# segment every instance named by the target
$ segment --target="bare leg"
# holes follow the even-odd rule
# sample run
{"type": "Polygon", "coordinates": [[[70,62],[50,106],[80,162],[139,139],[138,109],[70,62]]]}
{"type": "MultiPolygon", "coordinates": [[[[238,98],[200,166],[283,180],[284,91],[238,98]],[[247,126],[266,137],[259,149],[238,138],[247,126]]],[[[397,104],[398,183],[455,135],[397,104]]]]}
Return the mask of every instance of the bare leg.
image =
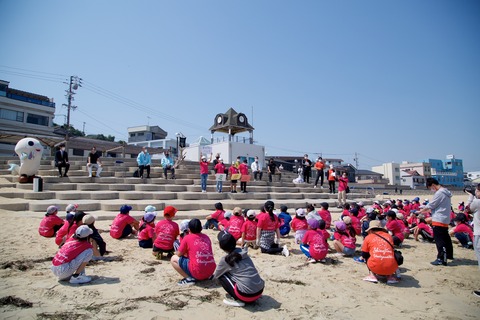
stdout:
{"type": "Polygon", "coordinates": [[[171,259],[171,264],[173,267],[182,277],[187,278],[188,276],[183,270],[180,266],[179,263],[179,259],[180,257],[176,255],[173,255],[171,259]]]}

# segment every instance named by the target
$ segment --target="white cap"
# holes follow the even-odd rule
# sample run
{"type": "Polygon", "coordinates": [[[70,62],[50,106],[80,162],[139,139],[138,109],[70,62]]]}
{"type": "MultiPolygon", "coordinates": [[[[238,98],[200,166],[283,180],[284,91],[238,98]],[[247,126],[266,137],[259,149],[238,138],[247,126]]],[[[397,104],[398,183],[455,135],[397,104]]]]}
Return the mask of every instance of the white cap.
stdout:
{"type": "Polygon", "coordinates": [[[301,217],[305,217],[306,213],[304,209],[302,208],[300,208],[296,210],[296,214],[301,217]]]}
{"type": "Polygon", "coordinates": [[[93,234],[92,228],[91,230],[87,225],[81,225],[76,229],[75,234],[78,238],[85,238],[92,234],[93,234]]]}

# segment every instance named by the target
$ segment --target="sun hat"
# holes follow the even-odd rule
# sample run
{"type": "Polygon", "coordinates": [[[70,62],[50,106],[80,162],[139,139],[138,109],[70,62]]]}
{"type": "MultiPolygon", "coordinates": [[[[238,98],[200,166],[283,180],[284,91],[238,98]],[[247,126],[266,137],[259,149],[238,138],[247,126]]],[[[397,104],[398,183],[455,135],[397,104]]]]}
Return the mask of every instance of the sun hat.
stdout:
{"type": "Polygon", "coordinates": [[[127,205],[123,205],[120,209],[120,213],[124,214],[128,213],[132,210],[132,206],[127,205]]]}
{"type": "Polygon", "coordinates": [[[398,212],[397,213],[396,215],[397,219],[402,220],[404,219],[404,215],[402,213],[398,212]]]}
{"type": "Polygon", "coordinates": [[[309,219],[308,218],[307,223],[311,229],[318,229],[319,227],[319,221],[316,219],[309,219]]]}
{"type": "Polygon", "coordinates": [[[155,213],[157,212],[145,212],[143,217],[145,222],[149,223],[153,221],[155,218],[157,214],[155,213]]]}
{"type": "Polygon", "coordinates": [[[81,239],[85,238],[93,234],[92,228],[91,230],[87,225],[80,225],[75,231],[75,233],[76,237],[81,239]]]}
{"type": "Polygon", "coordinates": [[[58,211],[58,207],[53,205],[51,207],[50,205],[47,209],[46,213],[49,215],[53,214],[58,211]]]}
{"type": "Polygon", "coordinates": [[[82,223],[85,225],[90,225],[94,223],[95,221],[95,217],[91,215],[85,215],[82,219],[82,223]]]}
{"type": "Polygon", "coordinates": [[[363,207],[364,205],[364,203],[365,202],[361,201],[357,203],[360,207],[363,207]]]}
{"type": "Polygon", "coordinates": [[[242,213],[242,209],[239,207],[235,207],[233,210],[233,214],[236,215],[240,215],[242,213]]]}
{"type": "Polygon", "coordinates": [[[344,216],[343,219],[342,219],[345,224],[348,225],[352,223],[352,220],[350,216],[344,216]]]}
{"type": "Polygon", "coordinates": [[[371,220],[369,224],[369,228],[365,230],[367,232],[371,230],[376,229],[386,231],[386,229],[381,226],[381,221],[377,220],[371,220]]]}
{"type": "Polygon", "coordinates": [[[366,211],[367,214],[374,212],[375,209],[372,207],[368,207],[366,211]]]}
{"type": "Polygon", "coordinates": [[[336,221],[335,224],[336,229],[338,229],[340,231],[345,231],[346,229],[346,224],[342,221],[336,221]]]}
{"type": "Polygon", "coordinates": [[[172,206],[168,206],[164,208],[164,216],[174,217],[177,211],[178,210],[174,207],[172,206]]]}

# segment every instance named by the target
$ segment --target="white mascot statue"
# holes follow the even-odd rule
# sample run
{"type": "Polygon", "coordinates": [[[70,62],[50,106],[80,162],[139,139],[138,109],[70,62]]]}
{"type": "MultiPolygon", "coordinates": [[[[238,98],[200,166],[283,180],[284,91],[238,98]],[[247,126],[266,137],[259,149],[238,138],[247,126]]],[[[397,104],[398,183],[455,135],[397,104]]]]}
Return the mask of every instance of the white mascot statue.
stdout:
{"type": "Polygon", "coordinates": [[[9,166],[12,174],[16,173],[19,174],[19,183],[33,182],[33,178],[38,172],[43,152],[43,147],[37,139],[33,138],[24,138],[17,143],[15,147],[15,151],[20,159],[20,166],[14,164],[9,166]]]}

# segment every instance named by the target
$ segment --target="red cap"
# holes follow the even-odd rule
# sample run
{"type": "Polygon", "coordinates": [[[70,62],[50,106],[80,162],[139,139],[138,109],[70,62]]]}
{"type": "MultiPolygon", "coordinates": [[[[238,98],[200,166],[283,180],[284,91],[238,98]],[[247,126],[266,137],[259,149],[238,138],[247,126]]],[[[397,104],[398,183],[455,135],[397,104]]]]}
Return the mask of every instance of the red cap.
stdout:
{"type": "Polygon", "coordinates": [[[164,216],[167,216],[174,217],[176,212],[177,212],[177,209],[175,207],[171,206],[168,206],[164,208],[164,216]]]}

